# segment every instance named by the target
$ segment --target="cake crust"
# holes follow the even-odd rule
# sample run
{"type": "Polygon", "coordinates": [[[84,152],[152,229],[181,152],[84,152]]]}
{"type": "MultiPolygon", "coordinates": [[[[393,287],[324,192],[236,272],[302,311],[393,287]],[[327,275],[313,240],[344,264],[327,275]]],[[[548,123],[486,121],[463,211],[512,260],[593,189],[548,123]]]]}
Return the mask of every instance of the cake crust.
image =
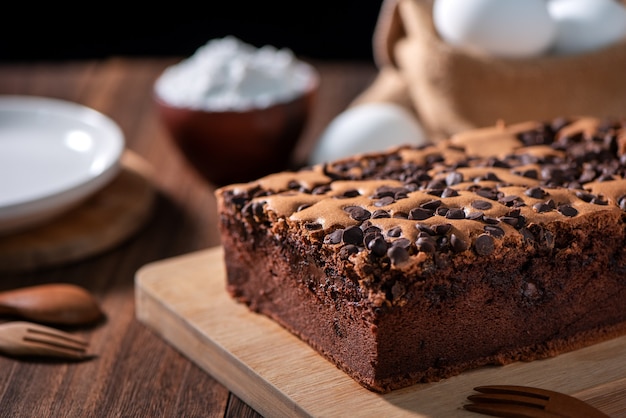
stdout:
{"type": "Polygon", "coordinates": [[[229,293],[238,301],[278,322],[369,390],[384,393],[421,382],[437,381],[476,367],[545,358],[593,344],[626,333],[626,227],[626,157],[626,125],[621,121],[581,117],[491,127],[459,134],[443,142],[422,147],[402,146],[381,153],[365,154],[296,171],[273,174],[250,183],[230,185],[216,190],[229,293]]]}

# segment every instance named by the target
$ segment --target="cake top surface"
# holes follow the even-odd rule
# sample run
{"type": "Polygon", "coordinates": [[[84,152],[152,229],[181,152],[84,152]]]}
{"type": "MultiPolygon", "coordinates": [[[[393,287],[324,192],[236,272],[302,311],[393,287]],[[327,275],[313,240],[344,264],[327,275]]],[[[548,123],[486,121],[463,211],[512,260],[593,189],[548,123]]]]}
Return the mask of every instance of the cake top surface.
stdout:
{"type": "Polygon", "coordinates": [[[549,245],[553,237],[542,228],[532,228],[556,222],[576,224],[601,212],[611,212],[618,218],[626,209],[626,121],[578,117],[544,122],[527,122],[509,125],[500,123],[495,126],[461,133],[439,143],[419,147],[403,146],[379,153],[364,154],[291,172],[276,173],[246,184],[232,184],[216,191],[220,204],[232,205],[250,222],[282,221],[312,242],[339,248],[347,258],[362,251],[380,257],[389,257],[391,264],[400,267],[410,259],[424,257],[433,252],[471,253],[475,256],[487,256],[506,243],[514,247],[526,242],[536,246],[549,245]]]}

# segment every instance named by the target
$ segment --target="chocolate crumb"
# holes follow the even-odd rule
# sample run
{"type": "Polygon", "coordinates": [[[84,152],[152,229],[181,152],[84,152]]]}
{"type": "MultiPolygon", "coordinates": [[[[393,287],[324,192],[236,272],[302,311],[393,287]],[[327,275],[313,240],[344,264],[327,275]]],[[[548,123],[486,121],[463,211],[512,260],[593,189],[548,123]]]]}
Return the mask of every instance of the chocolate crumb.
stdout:
{"type": "Polygon", "coordinates": [[[344,245],[339,251],[339,257],[344,260],[349,258],[350,255],[358,253],[359,251],[358,247],[354,245],[344,245]]]}

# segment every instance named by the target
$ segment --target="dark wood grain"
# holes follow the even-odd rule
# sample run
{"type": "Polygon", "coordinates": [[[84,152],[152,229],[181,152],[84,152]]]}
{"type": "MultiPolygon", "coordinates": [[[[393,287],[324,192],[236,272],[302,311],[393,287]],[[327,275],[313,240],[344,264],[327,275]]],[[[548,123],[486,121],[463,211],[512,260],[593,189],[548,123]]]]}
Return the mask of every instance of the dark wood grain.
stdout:
{"type": "MultiPolygon", "coordinates": [[[[106,60],[29,63],[5,63],[0,66],[0,94],[35,95],[73,101],[93,108],[109,116],[119,124],[125,135],[128,147],[149,162],[157,172],[154,180],[158,193],[153,217],[139,232],[113,250],[69,265],[28,273],[3,275],[0,279],[0,290],[42,283],[65,282],[78,284],[94,292],[106,315],[106,320],[94,327],[68,329],[88,339],[98,358],[80,363],[71,363],[0,357],[0,416],[13,417],[73,416],[88,417],[148,417],[157,416],[180,417],[254,417],[259,415],[207,374],[140,323],[135,318],[134,275],[146,263],[218,245],[214,188],[200,179],[187,165],[170,142],[156,115],[151,96],[153,83],[164,68],[179,59],[138,59],[115,57],[106,60]]],[[[373,80],[377,70],[370,63],[350,62],[312,62],[320,71],[322,83],[314,114],[297,150],[298,159],[303,160],[326,125],[340,112],[373,80]]]]}

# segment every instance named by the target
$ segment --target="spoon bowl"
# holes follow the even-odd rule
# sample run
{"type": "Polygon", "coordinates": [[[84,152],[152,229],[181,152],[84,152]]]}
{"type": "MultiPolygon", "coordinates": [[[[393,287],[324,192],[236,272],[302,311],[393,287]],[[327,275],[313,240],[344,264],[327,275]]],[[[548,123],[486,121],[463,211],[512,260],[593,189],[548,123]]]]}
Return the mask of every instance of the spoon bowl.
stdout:
{"type": "Polygon", "coordinates": [[[70,284],[46,284],[26,287],[0,292],[0,314],[20,317],[43,323],[67,325],[81,325],[90,324],[102,319],[104,315],[96,299],[92,294],[82,287],[70,284]]]}

